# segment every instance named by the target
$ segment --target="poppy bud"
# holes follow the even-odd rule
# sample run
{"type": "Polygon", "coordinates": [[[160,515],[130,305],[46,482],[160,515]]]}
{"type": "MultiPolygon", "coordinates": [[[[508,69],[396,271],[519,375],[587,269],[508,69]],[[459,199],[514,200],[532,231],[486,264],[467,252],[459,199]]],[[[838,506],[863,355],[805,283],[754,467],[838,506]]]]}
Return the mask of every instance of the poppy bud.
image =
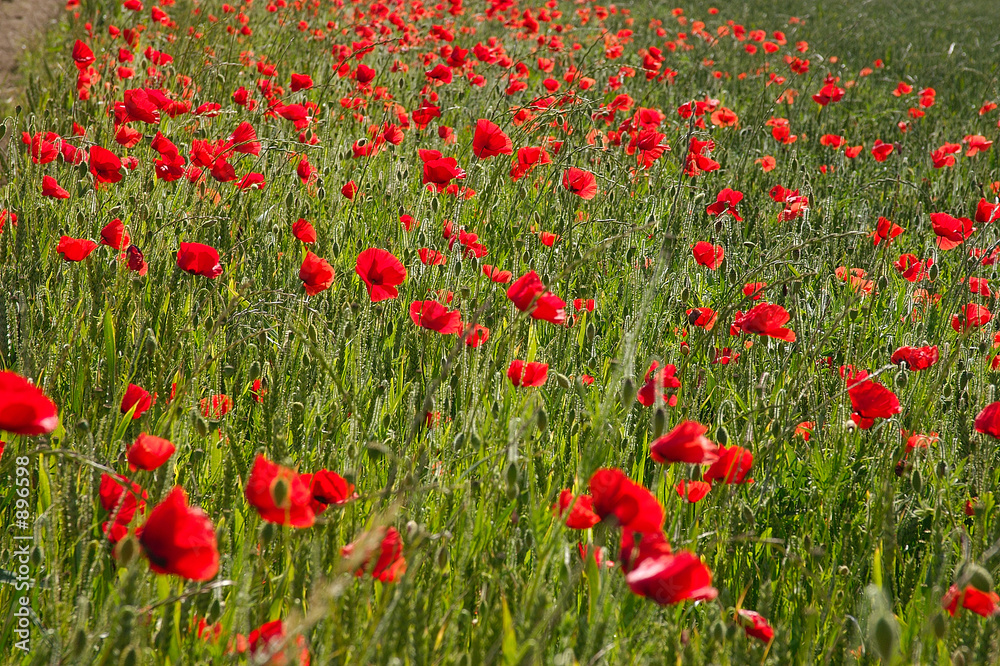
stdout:
{"type": "Polygon", "coordinates": [[[195,428],[198,434],[203,437],[207,436],[209,431],[209,426],[207,421],[199,414],[195,413],[193,419],[195,428]]]}
{"type": "Polygon", "coordinates": [[[963,569],[961,577],[967,580],[969,585],[980,591],[988,593],[992,591],[993,585],[993,580],[991,574],[984,568],[978,565],[970,563],[966,565],[963,569]]]}
{"type": "Polygon", "coordinates": [[[83,627],[78,627],[74,633],[71,643],[70,650],[70,655],[77,657],[81,655],[86,650],[88,639],[87,633],[83,627]]]}
{"type": "Polygon", "coordinates": [[[886,613],[881,613],[874,621],[872,635],[876,655],[880,658],[883,663],[890,663],[896,652],[897,634],[898,627],[896,625],[894,620],[886,613]]]}
{"type": "Polygon", "coordinates": [[[204,330],[210,332],[211,332],[214,327],[215,323],[214,319],[211,315],[207,315],[204,321],[204,330]]]}
{"type": "Polygon", "coordinates": [[[138,663],[138,659],[136,651],[134,646],[130,646],[124,653],[122,657],[120,662],[122,666],[134,666],[138,663]]]}
{"type": "Polygon", "coordinates": [[[264,522],[260,530],[260,537],[261,545],[265,547],[269,545],[273,541],[275,534],[275,524],[270,522],[264,522]]]}
{"type": "Polygon", "coordinates": [[[144,346],[145,351],[148,356],[152,356],[155,352],[157,348],[157,340],[152,329],[147,328],[145,333],[144,346]]]}
{"type": "Polygon", "coordinates": [[[32,550],[30,554],[30,559],[31,563],[35,568],[39,567],[42,563],[43,559],[43,554],[41,549],[36,545],[32,550]]]}
{"type": "Polygon", "coordinates": [[[458,276],[461,274],[462,266],[462,262],[460,259],[456,259],[456,260],[452,262],[452,268],[454,276],[458,276]]]}
{"type": "Polygon", "coordinates": [[[630,407],[632,402],[635,398],[636,394],[636,390],[634,382],[631,378],[626,377],[622,382],[621,391],[621,401],[624,406],[630,407]]]}
{"type": "Polygon", "coordinates": [[[888,279],[884,275],[879,278],[877,285],[879,291],[884,291],[888,286],[888,279]]]}
{"type": "Polygon", "coordinates": [[[127,567],[134,561],[138,554],[139,550],[137,542],[133,535],[129,535],[122,539],[116,544],[115,549],[116,558],[123,567],[127,567]]]}
{"type": "Polygon", "coordinates": [[[900,389],[904,389],[908,382],[908,378],[905,369],[895,375],[894,381],[896,388],[900,389]]]}
{"type": "Polygon", "coordinates": [[[964,654],[960,648],[951,654],[951,666],[965,666],[966,662],[964,654]]]}
{"type": "Polygon", "coordinates": [[[439,207],[439,203],[437,198],[433,198],[430,203],[432,211],[436,213],[437,212],[439,207]]]}
{"type": "Polygon", "coordinates": [[[227,379],[231,379],[236,373],[236,368],[231,365],[225,365],[222,370],[223,376],[227,379]]]}
{"type": "Polygon", "coordinates": [[[936,473],[938,477],[943,479],[947,476],[948,470],[947,464],[943,461],[939,461],[936,467],[936,473]]]}
{"type": "Polygon", "coordinates": [[[935,635],[939,640],[944,638],[947,628],[947,624],[943,613],[937,612],[933,617],[931,623],[935,635]]]}
{"type": "Polygon", "coordinates": [[[716,620],[718,621],[714,622],[711,628],[711,635],[713,639],[717,642],[722,642],[725,638],[726,632],[726,628],[721,620],[716,620]]]}
{"type": "Polygon", "coordinates": [[[437,550],[435,556],[435,564],[439,570],[444,570],[448,567],[449,555],[448,550],[446,546],[442,544],[437,550]]]}
{"type": "Polygon", "coordinates": [[[344,332],[345,337],[349,338],[353,337],[355,332],[355,328],[353,322],[349,322],[345,325],[344,332]]]}
{"type": "Polygon", "coordinates": [[[844,427],[849,433],[853,433],[856,429],[857,425],[852,419],[847,419],[844,423],[844,427]]]}
{"type": "Polygon", "coordinates": [[[657,407],[653,414],[653,418],[652,427],[653,433],[652,435],[654,439],[658,438],[664,433],[666,425],[666,413],[662,406],[661,407],[657,407]]]}
{"type": "Polygon", "coordinates": [[[922,490],[922,478],[920,474],[918,469],[913,469],[911,475],[910,480],[911,486],[915,494],[919,494],[922,490]]]}
{"type": "Polygon", "coordinates": [[[560,387],[564,389],[569,389],[571,385],[569,378],[561,373],[556,373],[557,382],[560,387]]]}
{"type": "Polygon", "coordinates": [[[518,470],[516,465],[514,462],[510,462],[506,470],[506,479],[508,487],[517,485],[518,475],[518,470]]]}
{"type": "Polygon", "coordinates": [[[729,437],[727,429],[723,426],[719,426],[716,432],[715,438],[718,444],[722,446],[726,446],[729,441],[729,437]]]}
{"type": "Polygon", "coordinates": [[[543,408],[539,408],[537,419],[538,428],[542,431],[546,431],[548,424],[548,419],[546,410],[543,408]]]}
{"type": "Polygon", "coordinates": [[[248,371],[248,375],[251,380],[259,379],[261,375],[261,364],[257,361],[253,361],[250,365],[248,371]]]}
{"type": "Polygon", "coordinates": [[[78,433],[85,434],[90,432],[90,427],[89,422],[85,419],[80,419],[75,426],[78,433]]]}
{"type": "Polygon", "coordinates": [[[415,521],[411,520],[407,522],[405,528],[407,537],[407,541],[412,541],[416,539],[419,535],[420,531],[420,525],[415,521]]]}
{"type": "Polygon", "coordinates": [[[593,322],[589,322],[586,328],[585,333],[588,341],[593,341],[596,334],[596,328],[593,322]]]}
{"type": "Polygon", "coordinates": [[[940,269],[938,264],[934,263],[929,267],[928,272],[928,276],[932,282],[938,278],[940,269]]]}
{"type": "Polygon", "coordinates": [[[471,434],[471,445],[476,449],[480,449],[483,443],[481,438],[477,431],[473,431],[471,434]]]}

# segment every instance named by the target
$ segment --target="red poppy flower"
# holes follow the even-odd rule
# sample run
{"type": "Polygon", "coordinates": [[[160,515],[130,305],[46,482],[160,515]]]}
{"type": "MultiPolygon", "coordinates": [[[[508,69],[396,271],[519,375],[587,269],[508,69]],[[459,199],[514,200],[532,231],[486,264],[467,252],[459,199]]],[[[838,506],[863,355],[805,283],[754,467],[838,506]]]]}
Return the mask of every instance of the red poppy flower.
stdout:
{"type": "Polygon", "coordinates": [[[583,494],[575,497],[570,489],[564,489],[560,493],[556,504],[553,508],[556,513],[565,523],[569,529],[588,529],[600,522],[601,518],[593,510],[593,500],[589,495],[583,494]]]}
{"type": "Polygon", "coordinates": [[[597,195],[597,189],[596,178],[594,174],[588,171],[574,167],[570,167],[564,172],[562,180],[563,187],[568,191],[580,197],[585,200],[591,200],[597,195]]]}
{"type": "Polygon", "coordinates": [[[925,268],[929,268],[933,263],[933,259],[928,259],[925,266],[914,254],[902,254],[893,265],[894,269],[905,279],[910,282],[917,282],[924,278],[926,274],[925,268]]]}
{"type": "Polygon", "coordinates": [[[876,140],[871,152],[875,160],[879,162],[883,162],[890,156],[894,149],[894,145],[890,143],[885,143],[880,140],[876,140]]]}
{"type": "Polygon", "coordinates": [[[186,272],[193,275],[200,275],[212,279],[219,277],[224,272],[219,262],[219,252],[213,247],[200,243],[182,242],[177,253],[177,266],[186,272]]]}
{"type": "Polygon", "coordinates": [[[688,321],[692,326],[696,326],[702,328],[707,331],[711,330],[716,322],[718,317],[717,313],[713,309],[706,307],[701,308],[691,309],[686,310],[688,321]]]}
{"type": "Polygon", "coordinates": [[[500,270],[493,266],[484,264],[482,270],[483,270],[483,274],[490,278],[491,281],[504,284],[509,283],[512,279],[512,274],[510,271],[500,270]]]}
{"type": "MultiPolygon", "coordinates": [[[[292,647],[286,639],[286,632],[284,624],[281,618],[267,623],[251,631],[242,649],[237,651],[241,652],[249,649],[251,661],[255,663],[262,663],[266,666],[286,666],[289,662],[282,647],[292,647]],[[266,654],[268,661],[263,663],[262,659],[266,654]]],[[[297,635],[294,641],[294,645],[298,652],[295,658],[295,663],[299,666],[310,666],[310,657],[303,635],[297,635]]]]}
{"type": "Polygon", "coordinates": [[[81,261],[91,254],[98,246],[98,244],[88,239],[78,239],[67,236],[61,236],[59,243],[57,244],[56,251],[62,256],[64,260],[76,262],[81,261]]]}
{"type": "Polygon", "coordinates": [[[377,550],[378,555],[371,572],[372,577],[382,582],[397,582],[407,570],[407,563],[403,554],[403,543],[400,533],[393,527],[386,528],[380,527],[375,532],[366,534],[354,542],[343,547],[341,553],[342,558],[351,558],[354,554],[355,549],[364,548],[361,554],[363,562],[355,572],[355,576],[362,577],[371,564],[371,560],[377,550]]]}
{"type": "Polygon", "coordinates": [[[120,410],[122,414],[127,414],[134,405],[135,409],[132,416],[132,421],[139,418],[153,405],[153,398],[148,391],[135,384],[130,383],[121,401],[120,410]]]}
{"type": "Polygon", "coordinates": [[[359,190],[357,184],[352,180],[346,183],[342,186],[341,191],[342,195],[348,199],[353,201],[359,190]]]}
{"type": "Polygon", "coordinates": [[[89,46],[80,40],[76,40],[72,50],[72,58],[78,69],[83,70],[95,62],[95,57],[93,52],[89,46]]]}
{"type": "Polygon", "coordinates": [[[718,457],[718,447],[704,435],[708,431],[708,427],[695,421],[686,420],[681,422],[669,432],[656,439],[650,446],[650,453],[653,460],[659,463],[675,463],[708,464],[715,462],[718,457]]]}
{"type": "Polygon", "coordinates": [[[883,241],[890,242],[905,231],[905,229],[883,217],[879,216],[876,228],[872,233],[874,245],[878,246],[883,241]]]}
{"type": "Polygon", "coordinates": [[[773,639],[774,632],[767,619],[758,613],[752,610],[740,609],[738,615],[745,632],[747,636],[756,638],[768,644],[773,639]]]}
{"type": "Polygon", "coordinates": [[[268,460],[262,455],[258,455],[246,484],[245,496],[249,504],[254,507],[264,521],[299,528],[311,527],[315,521],[315,516],[312,506],[313,495],[308,481],[294,470],[280,466],[268,460]]]}
{"type": "Polygon", "coordinates": [[[742,192],[725,188],[718,193],[716,202],[710,205],[706,208],[706,212],[713,217],[717,217],[728,212],[737,221],[743,220],[736,207],[744,196],[742,192]]]}
{"type": "Polygon", "coordinates": [[[447,256],[444,254],[429,248],[420,248],[418,251],[418,255],[421,261],[425,265],[443,265],[447,263],[447,256]]]}
{"type": "Polygon", "coordinates": [[[51,176],[45,175],[42,180],[42,195],[47,197],[61,199],[69,198],[69,192],[58,185],[57,181],[51,176]]]}
{"type": "Polygon", "coordinates": [[[868,378],[854,383],[847,389],[854,411],[852,418],[861,429],[868,429],[874,426],[874,418],[890,418],[895,414],[900,413],[902,409],[897,396],[890,390],[876,381],[868,378]]]}
{"type": "Polygon", "coordinates": [[[535,387],[543,385],[546,382],[549,368],[548,364],[533,362],[526,362],[519,359],[515,359],[510,364],[507,373],[509,379],[514,387],[535,387]]]}
{"type": "Polygon", "coordinates": [[[739,446],[726,447],[718,446],[718,458],[704,474],[704,480],[709,482],[718,480],[726,484],[750,483],[754,480],[746,478],[750,471],[753,461],[753,454],[748,450],[739,446]]]}
{"type": "Polygon", "coordinates": [[[510,176],[512,180],[516,181],[528,174],[536,167],[541,165],[550,164],[552,160],[547,151],[541,147],[525,147],[518,149],[514,163],[510,171],[510,176]]]}
{"type": "Polygon", "coordinates": [[[23,377],[11,371],[0,371],[0,430],[20,435],[32,436],[50,433],[58,426],[57,406],[40,390],[23,377]]]}
{"type": "Polygon", "coordinates": [[[99,501],[102,507],[109,515],[110,520],[103,523],[102,529],[105,534],[113,543],[117,543],[127,532],[127,526],[134,516],[137,510],[141,513],[145,513],[145,501],[147,494],[138,484],[129,482],[124,476],[102,473],[100,480],[98,494],[99,501]]]}
{"type": "Polygon", "coordinates": [[[312,244],[316,242],[317,238],[316,232],[313,226],[307,221],[305,219],[299,218],[292,226],[293,235],[302,242],[308,244],[312,244]]]}
{"type": "Polygon", "coordinates": [[[989,204],[984,198],[981,198],[977,205],[975,217],[975,221],[981,223],[985,224],[1000,220],[1000,203],[989,204]]]}
{"type": "Polygon", "coordinates": [[[261,145],[257,138],[256,132],[249,122],[243,121],[237,127],[230,136],[227,142],[224,144],[223,151],[227,151],[231,150],[239,153],[248,154],[259,156],[261,145]]]}
{"type": "Polygon", "coordinates": [[[459,310],[450,311],[442,304],[434,300],[413,301],[409,309],[410,319],[418,326],[444,334],[459,334],[462,330],[461,315],[459,310]]]}
{"type": "Polygon", "coordinates": [[[986,406],[978,413],[974,422],[974,426],[976,431],[990,436],[996,439],[1000,439],[1000,402],[993,402],[986,406]]]}
{"type": "Polygon", "coordinates": [[[965,218],[956,218],[944,213],[930,213],[933,230],[937,237],[936,242],[939,248],[943,250],[950,250],[960,245],[971,236],[975,230],[972,220],[965,218]]]}
{"type": "Polygon", "coordinates": [[[309,251],[301,264],[299,278],[302,282],[307,295],[313,296],[329,288],[334,281],[335,273],[333,269],[326,260],[309,251]]]}
{"type": "Polygon", "coordinates": [[[290,85],[292,92],[296,92],[300,90],[309,89],[313,87],[313,79],[308,75],[305,74],[291,73],[291,81],[290,85]]]}
{"type": "Polygon", "coordinates": [[[102,228],[101,235],[101,239],[100,244],[109,246],[115,249],[124,251],[130,243],[130,237],[123,223],[119,218],[115,218],[102,228]]]}
{"type": "Polygon", "coordinates": [[[791,318],[789,313],[780,305],[767,303],[761,303],[742,315],[738,313],[733,326],[739,331],[747,332],[770,337],[789,342],[793,342],[797,339],[795,332],[783,327],[791,318]]]}
{"type": "Polygon", "coordinates": [[[398,297],[396,286],[400,285],[407,277],[407,270],[400,261],[388,251],[378,248],[370,248],[361,252],[357,258],[355,271],[364,282],[368,291],[370,299],[373,303],[398,297]]]}
{"type": "Polygon", "coordinates": [[[764,282],[754,282],[752,283],[746,283],[743,288],[742,291],[744,295],[756,301],[761,299],[763,295],[763,290],[768,284],[764,282]]]}
{"type": "Polygon", "coordinates": [[[642,533],[661,531],[664,520],[664,512],[657,500],[647,489],[633,482],[619,469],[602,468],[597,470],[591,477],[589,483],[590,493],[593,499],[593,510],[602,520],[613,515],[620,527],[642,533]]]}
{"type": "Polygon", "coordinates": [[[150,568],[156,573],[176,575],[188,580],[205,581],[212,579],[217,573],[219,568],[219,555],[215,530],[210,519],[201,509],[188,506],[186,496],[182,488],[174,487],[164,500],[152,510],[143,526],[137,531],[141,545],[150,562],[150,568]]]}
{"type": "Polygon", "coordinates": [[[951,324],[953,329],[959,333],[964,333],[972,328],[978,328],[984,326],[990,322],[992,317],[991,312],[985,307],[973,303],[969,303],[958,313],[953,316],[951,324]]]}
{"type": "Polygon", "coordinates": [[[533,319],[547,321],[554,324],[561,324],[566,321],[565,302],[547,290],[535,271],[529,271],[510,286],[507,291],[507,298],[512,301],[518,310],[529,313],[533,319]]]}
{"type": "Polygon", "coordinates": [[[659,362],[653,361],[644,377],[644,383],[637,393],[637,400],[643,405],[647,407],[653,406],[657,399],[673,407],[677,402],[677,396],[672,394],[673,390],[681,387],[681,381],[675,376],[676,368],[673,364],[668,364],[660,368],[659,362]]]}
{"type": "Polygon", "coordinates": [[[134,470],[139,469],[149,471],[157,469],[169,459],[176,449],[173,443],[165,439],[143,433],[140,433],[126,454],[130,469],[134,470]]]}
{"type": "Polygon", "coordinates": [[[457,166],[457,160],[453,158],[438,157],[434,159],[425,160],[423,164],[423,176],[422,183],[431,187],[438,192],[444,191],[452,180],[460,180],[466,177],[466,172],[457,166]]]}
{"type": "Polygon", "coordinates": [[[661,554],[641,559],[626,575],[626,581],[632,592],[662,605],[676,604],[686,600],[712,600],[718,595],[717,589],[711,586],[712,578],[711,572],[698,556],[688,551],[682,551],[675,554],[661,554]]]}
{"type": "Polygon", "coordinates": [[[720,266],[724,259],[725,254],[724,249],[721,245],[714,246],[710,243],[705,241],[701,241],[692,246],[693,255],[697,263],[710,269],[715,270],[720,266]]]}
{"type": "Polygon", "coordinates": [[[309,488],[312,494],[311,508],[316,515],[323,513],[329,505],[343,505],[360,496],[355,491],[355,486],[336,473],[323,469],[311,474],[300,474],[301,479],[309,488]]]}
{"type": "Polygon", "coordinates": [[[122,164],[117,155],[102,147],[95,145],[90,147],[89,159],[90,171],[94,176],[98,183],[118,183],[123,177],[121,170],[122,164]]]}
{"type": "Polygon", "coordinates": [[[942,598],[942,607],[947,610],[952,617],[956,615],[959,605],[964,608],[984,617],[989,617],[1000,613],[1000,596],[995,592],[984,592],[970,585],[966,586],[965,590],[961,591],[956,585],[952,585],[942,598]]]}
{"type": "Polygon", "coordinates": [[[936,346],[913,347],[904,346],[895,350],[891,357],[891,363],[895,364],[906,363],[907,367],[910,371],[918,371],[927,369],[933,365],[938,361],[939,355],[938,347],[936,346]]]}
{"type": "Polygon", "coordinates": [[[690,503],[696,503],[705,497],[711,491],[711,484],[703,481],[682,481],[677,484],[675,489],[678,495],[690,503]]]}
{"type": "Polygon", "coordinates": [[[511,140],[501,129],[498,125],[487,119],[478,119],[474,133],[472,151],[479,159],[486,159],[503,154],[510,155],[513,151],[511,140]]]}

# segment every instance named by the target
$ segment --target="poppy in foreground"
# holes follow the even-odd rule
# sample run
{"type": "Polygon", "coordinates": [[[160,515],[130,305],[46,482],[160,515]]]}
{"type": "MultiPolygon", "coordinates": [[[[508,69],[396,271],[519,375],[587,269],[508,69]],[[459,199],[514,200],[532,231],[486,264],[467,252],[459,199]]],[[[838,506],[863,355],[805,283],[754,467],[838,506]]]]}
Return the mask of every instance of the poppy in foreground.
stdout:
{"type": "Polygon", "coordinates": [[[676,604],[688,600],[711,600],[717,597],[718,591],[712,585],[712,573],[696,554],[686,551],[681,551],[675,554],[660,553],[652,556],[640,557],[626,574],[626,581],[632,592],[662,605],[676,604]]]}
{"type": "Polygon", "coordinates": [[[480,159],[486,159],[503,154],[510,155],[514,150],[510,139],[497,124],[485,119],[481,119],[477,121],[473,142],[472,152],[480,159]]]}
{"type": "Polygon", "coordinates": [[[174,487],[164,500],[151,511],[145,523],[138,531],[139,541],[150,562],[150,568],[156,573],[177,575],[188,580],[207,582],[217,574],[219,567],[219,556],[215,531],[212,522],[201,509],[188,506],[186,496],[182,488],[174,487]]]}
{"type": "Polygon", "coordinates": [[[397,287],[407,278],[407,270],[400,261],[388,251],[378,248],[370,248],[361,252],[357,258],[355,271],[365,284],[369,294],[370,299],[373,303],[398,297],[397,287]]]}
{"type": "Polygon", "coordinates": [[[189,274],[202,276],[212,279],[219,277],[224,272],[220,264],[218,251],[213,247],[203,244],[182,242],[177,253],[177,266],[189,274]]]}
{"type": "Polygon", "coordinates": [[[312,508],[313,495],[310,489],[310,483],[294,470],[280,466],[268,460],[262,455],[258,455],[246,485],[245,496],[250,505],[254,507],[262,519],[268,522],[299,528],[311,527],[315,521],[315,514],[312,508]]]}
{"type": "Polygon", "coordinates": [[[371,565],[371,573],[372,577],[384,583],[398,581],[406,571],[407,563],[403,553],[403,543],[400,533],[393,527],[381,527],[372,532],[366,533],[358,539],[342,548],[341,554],[342,558],[348,559],[356,556],[363,561],[355,571],[355,576],[362,577],[371,565]],[[377,552],[377,557],[373,566],[371,561],[377,552]],[[360,550],[355,556],[355,550],[360,550]]]}
{"type": "MultiPolygon", "coordinates": [[[[289,662],[281,646],[290,647],[286,639],[287,634],[284,622],[280,619],[265,623],[251,632],[247,638],[248,644],[244,644],[244,649],[249,648],[252,663],[270,666],[286,666],[289,662]]],[[[296,635],[294,645],[298,651],[295,662],[299,666],[310,666],[310,657],[303,635],[296,635]]]]}
{"type": "Polygon", "coordinates": [[[0,371],[0,431],[29,436],[51,433],[58,425],[57,406],[41,390],[19,375],[11,371],[0,371]]]}
{"type": "Polygon", "coordinates": [[[980,411],[975,419],[974,426],[976,431],[990,436],[996,439],[1000,439],[1000,402],[994,402],[989,404],[980,411]]]}

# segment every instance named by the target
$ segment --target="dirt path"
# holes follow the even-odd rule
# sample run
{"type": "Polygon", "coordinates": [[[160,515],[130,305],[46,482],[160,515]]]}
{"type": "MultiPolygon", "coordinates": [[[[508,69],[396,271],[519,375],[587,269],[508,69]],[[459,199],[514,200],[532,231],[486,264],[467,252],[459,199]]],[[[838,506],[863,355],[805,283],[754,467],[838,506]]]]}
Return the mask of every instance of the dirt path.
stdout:
{"type": "Polygon", "coordinates": [[[59,16],[65,5],[65,0],[0,0],[0,105],[12,102],[18,90],[17,61],[22,52],[33,45],[38,44],[42,34],[59,16]]]}

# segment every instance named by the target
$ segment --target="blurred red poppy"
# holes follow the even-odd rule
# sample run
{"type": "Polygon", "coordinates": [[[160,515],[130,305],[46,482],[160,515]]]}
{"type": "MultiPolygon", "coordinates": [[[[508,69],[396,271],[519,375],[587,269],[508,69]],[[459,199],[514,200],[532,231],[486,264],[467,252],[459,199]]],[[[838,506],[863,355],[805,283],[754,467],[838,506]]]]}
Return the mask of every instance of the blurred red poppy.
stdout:
{"type": "Polygon", "coordinates": [[[382,582],[397,582],[407,570],[407,563],[403,553],[403,543],[400,533],[393,527],[386,528],[381,527],[342,548],[341,555],[345,559],[353,557],[356,549],[363,547],[364,549],[359,555],[363,561],[355,572],[355,576],[362,577],[368,568],[372,565],[371,574],[373,578],[382,582]],[[378,556],[373,566],[371,560],[377,552],[378,556]]]}
{"type": "Polygon", "coordinates": [[[560,493],[554,509],[557,514],[570,529],[588,529],[600,522],[601,518],[593,510],[593,500],[589,495],[583,494],[575,497],[570,489],[564,489],[560,493]]]}
{"type": "Polygon", "coordinates": [[[256,459],[245,489],[245,496],[249,504],[254,507],[264,521],[299,528],[311,527],[315,521],[315,516],[312,506],[313,495],[308,482],[294,470],[280,466],[259,454],[256,459]]]}
{"type": "Polygon", "coordinates": [[[704,435],[708,431],[708,427],[695,421],[686,420],[681,422],[669,432],[656,439],[650,446],[650,453],[653,460],[659,463],[675,463],[708,464],[715,462],[718,457],[718,447],[704,435]]]}
{"type": "Polygon", "coordinates": [[[744,609],[739,609],[738,615],[745,632],[747,636],[756,638],[768,644],[773,639],[774,632],[767,619],[755,611],[744,609]]]}
{"type": "Polygon", "coordinates": [[[633,482],[620,469],[602,468],[594,472],[589,481],[590,494],[593,499],[594,512],[603,520],[613,515],[620,527],[639,532],[660,532],[664,521],[664,512],[657,500],[647,489],[633,482]]]}
{"type": "Polygon", "coordinates": [[[718,458],[704,474],[705,481],[720,481],[726,484],[752,483],[754,479],[747,479],[753,462],[753,454],[748,450],[739,446],[728,447],[718,446],[718,458]]]}
{"type": "Polygon", "coordinates": [[[680,481],[675,488],[678,495],[690,503],[696,503],[705,497],[711,491],[711,484],[703,481],[680,481]]]}
{"type": "Polygon", "coordinates": [[[547,379],[549,365],[535,362],[526,362],[519,359],[514,359],[510,364],[507,372],[507,376],[514,387],[535,387],[543,385],[547,379]]]}
{"type": "Polygon", "coordinates": [[[163,501],[151,511],[145,523],[137,531],[140,543],[150,562],[150,568],[156,573],[176,575],[188,580],[205,581],[212,579],[217,573],[219,568],[219,555],[215,530],[210,519],[201,509],[188,506],[186,496],[182,488],[174,487],[163,501]]]}
{"type": "Polygon", "coordinates": [[[57,406],[42,391],[23,377],[11,371],[0,371],[0,430],[19,435],[32,436],[50,433],[58,426],[57,406]]]}
{"type": "Polygon", "coordinates": [[[149,471],[157,469],[169,459],[176,449],[173,443],[165,439],[144,433],[140,433],[128,450],[126,456],[130,467],[133,471],[137,469],[149,471]]]}

